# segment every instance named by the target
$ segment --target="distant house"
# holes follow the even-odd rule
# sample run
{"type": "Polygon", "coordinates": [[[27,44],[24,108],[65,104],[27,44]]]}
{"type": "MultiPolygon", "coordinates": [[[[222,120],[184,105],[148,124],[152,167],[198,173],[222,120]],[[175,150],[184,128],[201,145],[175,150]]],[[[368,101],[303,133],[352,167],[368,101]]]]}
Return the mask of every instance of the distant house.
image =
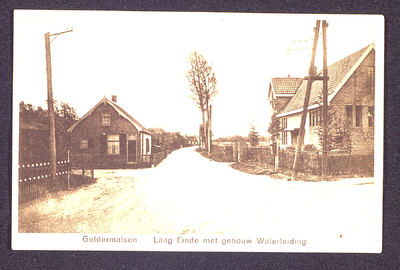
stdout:
{"type": "Polygon", "coordinates": [[[198,145],[199,142],[197,136],[195,135],[188,134],[184,136],[186,137],[185,138],[186,144],[193,145],[198,145]]]}
{"type": "Polygon", "coordinates": [[[101,100],[78,121],[72,126],[68,130],[71,136],[71,155],[77,155],[83,153],[92,153],[96,168],[124,168],[150,161],[151,149],[151,133],[144,128],[141,124],[117,104],[116,96],[112,96],[112,102],[105,97],[101,100]]]}
{"type": "MultiPolygon", "coordinates": [[[[373,149],[374,123],[375,67],[375,45],[371,44],[352,54],[328,66],[328,105],[331,111],[346,120],[351,127],[351,139],[353,149],[373,149]]],[[[307,84],[307,80],[304,79],[293,96],[280,112],[277,116],[281,121],[281,146],[296,145],[299,132],[302,111],[307,84]]],[[[314,81],[312,86],[306,122],[304,144],[313,144],[318,146],[319,140],[317,132],[320,119],[320,114],[322,107],[322,95],[323,81],[314,81]]],[[[322,76],[322,70],[318,72],[318,76],[322,76]]]]}
{"type": "Polygon", "coordinates": [[[303,78],[294,77],[290,77],[290,75],[287,77],[283,77],[271,78],[269,85],[268,98],[270,103],[271,113],[272,116],[274,112],[280,113],[278,112],[282,111],[294,95],[302,82],[303,78]]]}

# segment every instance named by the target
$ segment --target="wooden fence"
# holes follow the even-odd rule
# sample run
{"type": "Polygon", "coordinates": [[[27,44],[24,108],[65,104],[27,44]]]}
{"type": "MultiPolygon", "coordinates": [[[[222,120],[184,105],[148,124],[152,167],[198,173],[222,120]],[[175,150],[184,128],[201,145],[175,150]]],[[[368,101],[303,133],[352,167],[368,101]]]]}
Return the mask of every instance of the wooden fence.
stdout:
{"type": "Polygon", "coordinates": [[[63,190],[79,186],[83,184],[93,182],[94,178],[92,155],[84,155],[72,156],[68,155],[68,160],[57,161],[56,168],[56,177],[54,182],[51,181],[50,172],[50,163],[48,162],[29,164],[24,164],[19,166],[19,203],[25,203],[38,198],[49,192],[59,190],[63,190]]]}
{"type": "Polygon", "coordinates": [[[71,181],[67,184],[69,184],[68,188],[72,186],[78,186],[84,184],[89,183],[94,181],[94,169],[93,154],[83,154],[83,153],[79,155],[68,155],[70,162],[70,167],[71,181]]]}
{"type": "Polygon", "coordinates": [[[18,199],[19,203],[24,203],[38,198],[45,194],[54,189],[63,189],[67,188],[68,184],[69,174],[69,164],[68,160],[66,161],[58,161],[56,168],[56,177],[55,182],[51,182],[50,171],[50,166],[49,162],[29,164],[24,164],[19,166],[19,195],[18,199]]]}
{"type": "MultiPolygon", "coordinates": [[[[350,151],[339,151],[335,150],[327,152],[327,168],[325,177],[329,178],[342,177],[372,177],[374,174],[374,151],[365,149],[354,149],[350,151]]],[[[252,147],[245,144],[234,144],[232,145],[226,145],[224,149],[225,155],[230,158],[230,161],[243,162],[261,162],[269,170],[275,171],[276,153],[269,147],[252,147]]],[[[322,151],[301,151],[299,158],[299,177],[304,180],[319,179],[322,175],[322,151]]],[[[278,166],[278,172],[290,176],[292,176],[295,150],[290,150],[278,149],[278,155],[279,159],[278,166]]]]}

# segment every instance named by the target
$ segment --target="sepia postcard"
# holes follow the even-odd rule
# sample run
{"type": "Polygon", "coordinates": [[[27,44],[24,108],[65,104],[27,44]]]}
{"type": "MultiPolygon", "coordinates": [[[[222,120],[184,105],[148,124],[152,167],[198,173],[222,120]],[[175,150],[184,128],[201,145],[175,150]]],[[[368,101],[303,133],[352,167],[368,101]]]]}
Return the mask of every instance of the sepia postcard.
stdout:
{"type": "Polygon", "coordinates": [[[379,15],[280,14],[246,13],[94,11],[14,10],[12,218],[12,250],[173,251],[381,253],[382,249],[384,47],[384,17],[379,15]]]}

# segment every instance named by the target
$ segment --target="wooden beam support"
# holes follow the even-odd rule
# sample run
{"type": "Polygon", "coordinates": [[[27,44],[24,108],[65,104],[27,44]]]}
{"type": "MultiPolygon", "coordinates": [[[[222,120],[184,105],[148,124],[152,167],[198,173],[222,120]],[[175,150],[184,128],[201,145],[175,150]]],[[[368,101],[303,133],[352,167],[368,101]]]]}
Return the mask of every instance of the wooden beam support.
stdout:
{"type": "Polygon", "coordinates": [[[307,83],[307,89],[305,95],[304,101],[301,121],[300,125],[300,129],[295,155],[293,167],[293,177],[292,175],[293,180],[297,180],[298,170],[298,163],[301,150],[304,142],[305,130],[305,124],[307,116],[309,102],[313,79],[311,79],[315,77],[315,66],[314,68],[315,61],[315,57],[316,53],[319,34],[320,24],[320,20],[317,20],[315,30],[314,40],[313,47],[310,64],[308,77],[311,78],[307,83]]]}

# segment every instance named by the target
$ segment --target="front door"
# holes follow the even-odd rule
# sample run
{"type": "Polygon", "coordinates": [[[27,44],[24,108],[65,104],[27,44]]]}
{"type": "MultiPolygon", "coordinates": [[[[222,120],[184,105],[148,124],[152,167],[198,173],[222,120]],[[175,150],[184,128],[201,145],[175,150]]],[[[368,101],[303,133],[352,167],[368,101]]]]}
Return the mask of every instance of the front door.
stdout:
{"type": "Polygon", "coordinates": [[[128,162],[136,162],[136,140],[128,140],[128,162]]]}

